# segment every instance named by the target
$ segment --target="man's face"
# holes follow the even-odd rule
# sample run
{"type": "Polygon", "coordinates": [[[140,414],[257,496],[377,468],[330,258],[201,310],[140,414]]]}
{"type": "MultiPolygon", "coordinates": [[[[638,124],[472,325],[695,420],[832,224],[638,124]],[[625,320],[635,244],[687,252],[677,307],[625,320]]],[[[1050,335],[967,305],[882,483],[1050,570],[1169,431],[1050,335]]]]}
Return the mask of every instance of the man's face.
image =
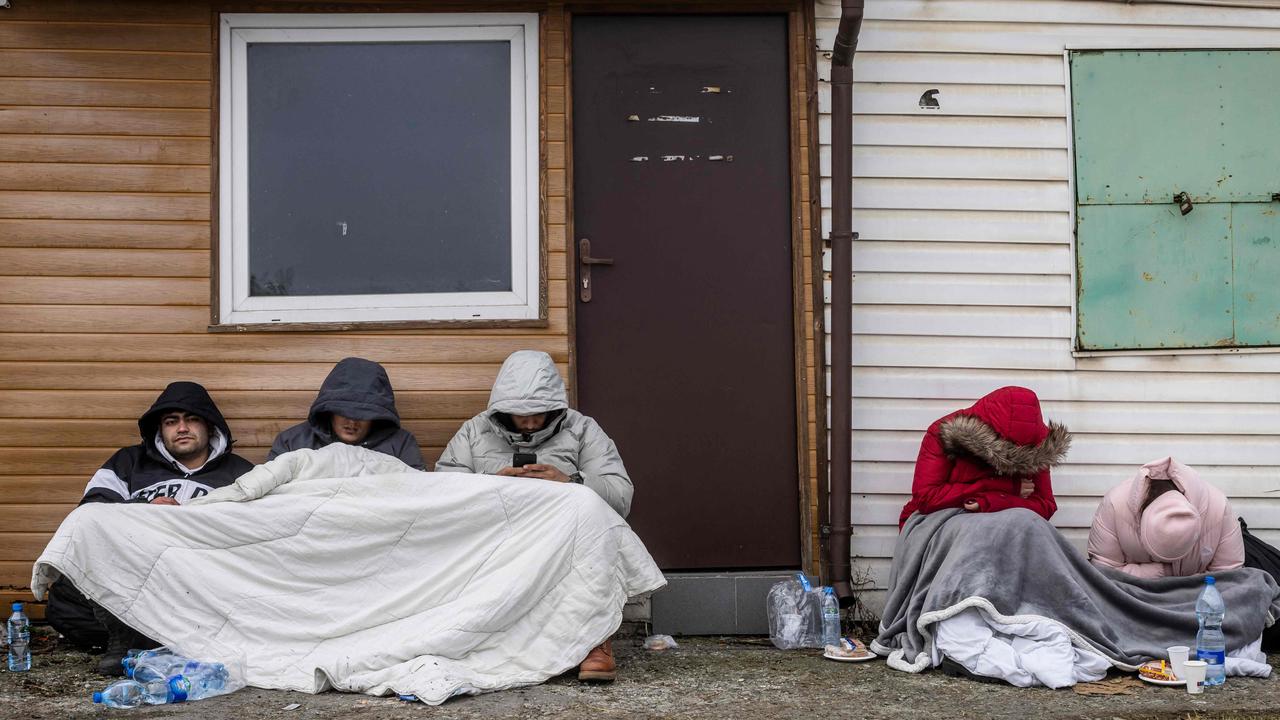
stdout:
{"type": "Polygon", "coordinates": [[[528,434],[534,433],[542,429],[546,424],[548,413],[540,413],[529,415],[518,415],[512,414],[511,419],[513,424],[521,433],[528,434]]]}
{"type": "Polygon", "coordinates": [[[333,433],[338,439],[347,444],[358,444],[368,436],[372,426],[372,420],[358,420],[334,414],[331,421],[331,428],[333,433]]]}
{"type": "Polygon", "coordinates": [[[187,461],[207,454],[209,443],[209,427],[205,420],[197,415],[180,411],[172,411],[161,416],[160,425],[162,442],[172,457],[185,465],[187,461]]]}

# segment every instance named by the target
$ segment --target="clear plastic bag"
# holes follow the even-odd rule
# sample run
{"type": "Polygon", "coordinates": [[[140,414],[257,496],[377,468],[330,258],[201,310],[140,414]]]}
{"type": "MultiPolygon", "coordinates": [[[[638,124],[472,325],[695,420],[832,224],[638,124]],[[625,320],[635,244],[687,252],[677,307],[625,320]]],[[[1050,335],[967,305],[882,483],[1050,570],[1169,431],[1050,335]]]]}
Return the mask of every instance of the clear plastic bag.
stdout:
{"type": "Polygon", "coordinates": [[[644,642],[644,646],[647,650],[656,651],[662,651],[679,647],[676,641],[671,635],[652,635],[647,637],[644,642]]]}
{"type": "Polygon", "coordinates": [[[771,641],[778,649],[823,648],[821,607],[822,595],[820,589],[806,589],[797,579],[791,579],[777,583],[771,588],[767,597],[767,608],[771,641]]]}

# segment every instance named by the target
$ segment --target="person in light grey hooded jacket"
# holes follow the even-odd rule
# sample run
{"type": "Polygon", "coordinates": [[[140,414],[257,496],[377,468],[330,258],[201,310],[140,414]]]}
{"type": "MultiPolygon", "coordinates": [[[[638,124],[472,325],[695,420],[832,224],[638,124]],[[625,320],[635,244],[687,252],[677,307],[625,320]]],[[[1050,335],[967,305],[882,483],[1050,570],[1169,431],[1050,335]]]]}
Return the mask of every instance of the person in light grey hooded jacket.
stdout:
{"type": "MultiPolygon", "coordinates": [[[[462,472],[579,483],[597,492],[622,518],[628,515],[634,489],[614,443],[593,419],[569,408],[564,383],[551,357],[544,352],[524,350],[511,354],[503,364],[494,383],[487,410],[467,421],[451,440],[435,467],[437,472],[462,472]]],[[[610,639],[593,648],[579,665],[578,678],[582,681],[612,682],[616,677],[616,667],[610,639]]]]}
{"type": "Polygon", "coordinates": [[[596,492],[624,519],[629,512],[633,493],[633,486],[614,443],[593,419],[569,408],[565,385],[551,357],[544,352],[523,350],[511,354],[503,364],[494,383],[487,409],[464,424],[451,440],[435,467],[437,472],[462,472],[532,478],[581,483],[596,492]],[[536,462],[516,467],[514,463],[516,453],[535,454],[536,462]]]}
{"type": "Polygon", "coordinates": [[[426,465],[414,434],[402,428],[388,374],[380,364],[363,358],[349,357],[338,362],[323,382],[306,421],[281,431],[275,439],[266,460],[297,449],[318,449],[335,442],[357,445],[398,458],[415,469],[426,470],[426,465]]]}

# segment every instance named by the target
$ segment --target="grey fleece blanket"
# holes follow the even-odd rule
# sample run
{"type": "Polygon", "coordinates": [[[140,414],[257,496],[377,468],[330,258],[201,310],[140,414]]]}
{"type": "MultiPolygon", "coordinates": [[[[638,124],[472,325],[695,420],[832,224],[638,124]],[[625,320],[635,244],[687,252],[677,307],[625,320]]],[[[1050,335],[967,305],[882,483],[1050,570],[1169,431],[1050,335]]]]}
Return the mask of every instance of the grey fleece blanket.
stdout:
{"type": "MultiPolygon", "coordinates": [[[[1096,651],[1124,670],[1133,671],[1145,660],[1163,656],[1165,647],[1184,644],[1198,632],[1194,606],[1203,585],[1203,576],[1145,579],[1094,567],[1047,522],[1030,510],[1016,509],[993,513],[966,513],[956,509],[909,517],[896,543],[883,620],[871,649],[889,658],[890,667],[915,673],[929,666],[933,639],[932,625],[974,606],[1003,621],[1029,616],[1051,619],[1065,626],[1078,646],[1096,651]]],[[[1270,575],[1252,568],[1213,573],[1227,608],[1224,627],[1229,651],[1257,640],[1264,629],[1280,617],[1280,589],[1270,575]]]]}

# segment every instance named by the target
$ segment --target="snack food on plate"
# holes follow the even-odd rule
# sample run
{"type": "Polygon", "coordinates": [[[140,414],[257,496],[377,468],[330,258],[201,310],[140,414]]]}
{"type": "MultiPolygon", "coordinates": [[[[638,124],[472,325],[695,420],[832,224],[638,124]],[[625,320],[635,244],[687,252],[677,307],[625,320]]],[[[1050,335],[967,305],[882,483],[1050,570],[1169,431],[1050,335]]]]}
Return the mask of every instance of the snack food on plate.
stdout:
{"type": "Polygon", "coordinates": [[[824,651],[827,656],[836,659],[846,659],[870,657],[875,656],[865,646],[861,641],[847,637],[839,638],[839,645],[826,645],[824,651]]]}
{"type": "Polygon", "coordinates": [[[1164,681],[1174,681],[1178,680],[1172,669],[1165,660],[1152,660],[1139,667],[1139,674],[1143,677],[1150,679],[1164,681]]]}

